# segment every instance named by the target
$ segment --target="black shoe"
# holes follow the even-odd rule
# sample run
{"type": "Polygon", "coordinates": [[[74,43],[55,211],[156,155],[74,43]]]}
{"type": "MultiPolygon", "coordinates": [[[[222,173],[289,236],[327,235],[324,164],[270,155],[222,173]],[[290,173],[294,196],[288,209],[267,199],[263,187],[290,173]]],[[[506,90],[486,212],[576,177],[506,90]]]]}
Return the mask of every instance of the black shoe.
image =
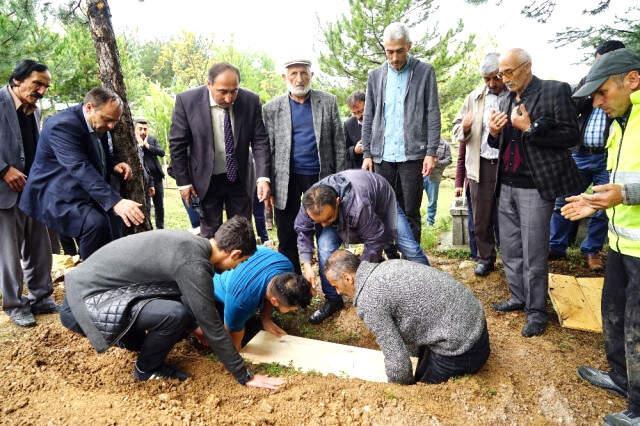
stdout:
{"type": "Polygon", "coordinates": [[[588,366],[580,366],[577,371],[579,376],[591,384],[616,394],[626,399],[628,397],[626,391],[615,383],[607,372],[588,366]]]}
{"type": "Polygon", "coordinates": [[[314,312],[309,318],[309,322],[312,324],[319,324],[340,310],[344,307],[344,303],[342,299],[329,300],[325,301],[324,305],[319,309],[314,312]]]}
{"type": "Polygon", "coordinates": [[[60,310],[60,306],[52,301],[48,301],[44,303],[38,303],[34,305],[31,305],[30,310],[31,308],[31,313],[35,315],[44,314],[58,313],[60,310]]]}
{"type": "Polygon", "coordinates": [[[494,264],[490,263],[488,264],[478,263],[474,271],[475,275],[480,276],[487,276],[490,272],[494,270],[495,268],[494,264]]]}
{"type": "Polygon", "coordinates": [[[33,315],[30,311],[26,310],[27,311],[23,310],[10,315],[10,319],[17,325],[21,327],[32,327],[36,325],[36,321],[33,315]]]}
{"type": "Polygon", "coordinates": [[[509,299],[509,300],[502,302],[492,304],[493,309],[499,312],[504,312],[519,311],[524,310],[525,304],[509,299]]]}
{"type": "Polygon", "coordinates": [[[543,323],[539,322],[527,321],[521,332],[521,336],[529,338],[530,337],[542,335],[545,331],[547,326],[546,322],[543,323]]]}
{"type": "Polygon", "coordinates": [[[137,368],[137,364],[134,368],[133,374],[134,378],[138,381],[157,380],[176,379],[180,381],[184,381],[190,376],[184,372],[179,370],[172,366],[167,364],[162,364],[159,368],[154,371],[150,372],[144,372],[137,368]]]}
{"type": "Polygon", "coordinates": [[[566,259],[567,256],[566,253],[557,252],[557,251],[550,250],[548,254],[548,260],[559,260],[566,259]]]}
{"type": "Polygon", "coordinates": [[[631,411],[627,410],[622,412],[610,414],[604,417],[604,425],[609,426],[635,426],[640,425],[640,417],[631,411]]]}

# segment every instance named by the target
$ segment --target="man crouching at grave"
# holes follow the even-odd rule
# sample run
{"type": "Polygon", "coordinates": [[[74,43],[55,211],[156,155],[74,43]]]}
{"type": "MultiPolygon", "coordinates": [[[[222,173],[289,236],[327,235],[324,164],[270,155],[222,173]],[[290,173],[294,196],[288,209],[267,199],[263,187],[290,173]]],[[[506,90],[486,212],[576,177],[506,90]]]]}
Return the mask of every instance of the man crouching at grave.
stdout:
{"type": "MultiPolygon", "coordinates": [[[[217,309],[224,322],[224,327],[228,331],[237,350],[244,346],[262,329],[278,337],[288,334],[271,319],[274,308],[283,314],[306,308],[310,303],[312,296],[311,287],[308,281],[294,272],[293,264],[285,255],[265,247],[258,247],[255,253],[247,260],[234,269],[215,274],[213,280],[214,294],[217,309]],[[260,316],[255,315],[260,310],[260,316]]],[[[194,334],[206,347],[206,341],[202,340],[201,328],[197,328],[194,334]]]]}
{"type": "Polygon", "coordinates": [[[313,237],[318,225],[322,227],[317,237],[321,282],[326,301],[323,306],[312,314],[309,320],[312,324],[318,324],[338,311],[343,307],[343,301],[326,279],[323,272],[326,259],[343,244],[360,243],[364,244],[363,259],[372,262],[381,262],[383,248],[395,243],[400,251],[408,260],[427,265],[428,259],[415,239],[406,216],[396,200],[396,195],[388,181],[381,175],[361,170],[347,170],[326,177],[315,184],[305,192],[294,226],[298,236],[298,250],[304,267],[303,274],[308,281],[315,285],[315,275],[311,263],[314,248],[313,237]]]}
{"type": "Polygon", "coordinates": [[[451,377],[477,372],[485,363],[490,353],[489,338],[483,309],[470,290],[446,273],[424,265],[404,260],[391,260],[378,264],[362,261],[355,255],[347,251],[341,250],[331,254],[325,268],[326,277],[339,294],[351,297],[359,315],[374,335],[384,355],[387,376],[390,382],[412,384],[416,382],[439,383],[446,381],[451,377]],[[418,364],[414,375],[410,356],[418,356],[418,364]]]}
{"type": "Polygon", "coordinates": [[[141,233],[119,239],[99,249],[87,260],[65,276],[66,295],[60,314],[62,324],[69,329],[86,336],[97,351],[102,353],[114,344],[139,353],[133,371],[134,378],[139,381],[154,379],[187,379],[187,374],[164,362],[173,346],[199,324],[203,331],[209,346],[228,371],[232,373],[240,384],[273,389],[283,383],[280,379],[251,375],[226,332],[216,310],[211,283],[214,270],[232,269],[256,251],[255,237],[250,224],[245,218],[236,216],[222,225],[211,240],[194,236],[187,232],[158,230],[141,233]]]}

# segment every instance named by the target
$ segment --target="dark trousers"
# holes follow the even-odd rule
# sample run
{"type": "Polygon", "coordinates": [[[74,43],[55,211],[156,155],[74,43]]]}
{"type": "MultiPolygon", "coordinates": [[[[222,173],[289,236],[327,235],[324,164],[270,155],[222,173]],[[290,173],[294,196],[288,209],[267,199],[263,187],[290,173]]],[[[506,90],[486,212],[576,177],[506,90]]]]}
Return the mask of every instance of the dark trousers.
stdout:
{"type": "Polygon", "coordinates": [[[239,179],[232,183],[227,178],[226,174],[213,175],[211,181],[207,194],[201,200],[201,205],[204,215],[201,219],[200,226],[200,233],[202,237],[208,238],[212,238],[222,223],[223,213],[223,208],[226,212],[228,219],[238,215],[242,216],[251,222],[252,202],[252,198],[248,195],[244,184],[239,179]]]}
{"type": "Polygon", "coordinates": [[[473,220],[478,256],[478,262],[484,264],[494,264],[496,257],[496,245],[494,225],[497,223],[497,204],[495,194],[495,187],[497,174],[498,160],[489,160],[482,158],[480,160],[480,175],[479,182],[468,179],[471,200],[473,211],[473,220]]]}
{"type": "Polygon", "coordinates": [[[269,237],[266,226],[265,213],[264,202],[260,202],[258,199],[257,194],[254,193],[253,202],[253,219],[254,217],[256,231],[262,243],[263,243],[269,240],[269,237]]]}
{"type": "Polygon", "coordinates": [[[122,222],[120,218],[96,208],[90,211],[85,220],[82,226],[80,235],[77,238],[80,256],[82,260],[87,260],[89,256],[103,246],[116,239],[120,236],[120,231],[118,222],[122,222]]]}
{"type": "Polygon", "coordinates": [[[452,377],[476,373],[486,362],[490,353],[489,337],[486,325],[485,326],[483,332],[477,342],[466,352],[457,356],[444,356],[430,351],[428,347],[419,347],[419,357],[415,375],[415,380],[432,384],[441,383],[446,381],[452,377]]]}
{"type": "MultiPolygon", "coordinates": [[[[143,372],[152,372],[160,367],[175,344],[197,327],[195,319],[189,309],[179,301],[168,299],[153,299],[143,301],[144,305],[141,309],[129,331],[124,335],[118,343],[119,346],[131,351],[138,352],[136,367],[143,372]]],[[[61,323],[67,328],[77,333],[84,334],[72,314],[65,297],[65,299],[60,311],[61,323]]]]}
{"type": "Polygon", "coordinates": [[[375,171],[384,177],[392,186],[396,194],[398,202],[406,215],[412,230],[415,240],[420,243],[421,239],[421,220],[420,209],[423,193],[422,160],[414,160],[403,162],[389,162],[383,161],[379,164],[375,164],[375,171]]]}
{"type": "Polygon", "coordinates": [[[162,181],[162,177],[155,177],[155,194],[153,198],[153,202],[155,215],[155,219],[156,229],[164,229],[164,206],[163,202],[164,190],[162,181]]]}
{"type": "Polygon", "coordinates": [[[303,193],[319,180],[319,175],[305,175],[291,174],[289,179],[287,203],[284,209],[275,209],[275,219],[279,244],[279,252],[286,256],[293,264],[296,273],[301,274],[300,260],[297,245],[297,234],[294,229],[294,225],[295,219],[299,211],[301,203],[301,197],[303,193]]]}
{"type": "Polygon", "coordinates": [[[478,256],[477,246],[475,234],[475,228],[473,218],[473,209],[471,201],[470,194],[468,186],[467,186],[465,195],[468,209],[468,218],[467,223],[469,235],[469,243],[470,253],[472,258],[477,260],[478,256]]]}
{"type": "MultiPolygon", "coordinates": [[[[262,325],[261,321],[257,315],[252,315],[247,321],[244,326],[244,331],[245,333],[241,342],[241,347],[246,346],[256,334],[262,330],[262,325]]],[[[224,304],[216,301],[216,308],[221,319],[225,318],[224,317],[224,304]]]]}
{"type": "Polygon", "coordinates": [[[605,349],[610,368],[610,375],[614,382],[628,391],[628,399],[629,409],[636,414],[640,414],[640,258],[621,254],[609,248],[607,259],[602,297],[602,314],[605,349]]]}

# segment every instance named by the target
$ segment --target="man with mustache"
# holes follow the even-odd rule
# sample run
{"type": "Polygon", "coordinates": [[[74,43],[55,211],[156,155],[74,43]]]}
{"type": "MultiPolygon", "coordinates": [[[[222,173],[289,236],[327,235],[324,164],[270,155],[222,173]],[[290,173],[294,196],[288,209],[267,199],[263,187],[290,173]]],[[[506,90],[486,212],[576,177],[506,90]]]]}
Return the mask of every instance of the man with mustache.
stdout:
{"type": "Polygon", "coordinates": [[[436,77],[433,66],[417,59],[409,54],[412,44],[408,29],[405,25],[397,22],[388,25],[383,32],[383,43],[387,62],[369,73],[362,133],[364,157],[362,169],[375,171],[385,177],[394,188],[401,206],[409,221],[416,241],[421,241],[421,219],[420,210],[423,194],[423,176],[429,176],[437,163],[437,152],[440,139],[440,115],[436,77]]]}
{"type": "Polygon", "coordinates": [[[542,80],[532,74],[532,59],[524,49],[512,49],[500,58],[498,75],[511,93],[500,102],[499,110],[491,113],[489,123],[489,146],[499,149],[500,162],[497,169],[498,213],[501,253],[511,296],[508,300],[493,305],[494,309],[501,312],[514,311],[526,311],[526,322],[521,332],[524,338],[543,334],[547,325],[546,298],[548,286],[548,261],[550,220],[556,198],[576,193],[581,188],[582,179],[568,149],[580,142],[576,110],[571,98],[571,88],[567,83],[550,80],[542,80]]]}
{"type": "Polygon", "coordinates": [[[55,312],[57,308],[51,296],[53,289],[50,275],[52,263],[50,242],[45,225],[31,218],[18,209],[18,203],[28,179],[31,167],[34,161],[36,148],[39,136],[39,123],[40,113],[36,103],[47,91],[51,81],[51,75],[46,65],[27,59],[18,63],[9,78],[9,84],[0,89],[0,266],[0,288],[2,292],[2,308],[15,324],[25,327],[36,325],[34,314],[55,312]],[[29,297],[22,296],[23,277],[29,289],[29,297]],[[21,262],[24,261],[24,275],[21,262]]]}
{"type": "MultiPolygon", "coordinates": [[[[294,222],[300,208],[302,194],[320,179],[344,169],[345,157],[345,140],[336,97],[327,93],[311,89],[311,61],[302,59],[285,62],[283,78],[288,87],[288,93],[272,100],[263,107],[264,122],[269,135],[272,157],[272,171],[275,200],[275,218],[279,243],[279,251],[289,258],[293,264],[296,273],[301,274],[300,261],[297,246],[297,234],[294,229],[294,222]]],[[[326,303],[309,318],[312,323],[319,323],[343,307],[342,298],[333,290],[330,294],[325,294],[326,303]]],[[[309,276],[309,271],[305,271],[305,276],[309,276]]]]}

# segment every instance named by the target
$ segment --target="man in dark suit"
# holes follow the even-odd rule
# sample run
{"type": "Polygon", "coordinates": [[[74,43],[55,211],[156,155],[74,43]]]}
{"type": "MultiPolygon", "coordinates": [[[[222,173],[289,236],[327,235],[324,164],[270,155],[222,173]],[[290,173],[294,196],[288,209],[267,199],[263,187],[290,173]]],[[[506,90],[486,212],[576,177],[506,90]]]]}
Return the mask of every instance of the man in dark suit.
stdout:
{"type": "Polygon", "coordinates": [[[164,157],[165,152],[156,139],[148,134],[149,125],[147,120],[143,119],[138,119],[135,123],[135,132],[138,145],[143,149],[143,160],[144,166],[150,175],[154,184],[154,191],[148,195],[153,199],[155,214],[156,229],[164,229],[163,185],[164,173],[158,157],[164,157]]]}
{"type": "Polygon", "coordinates": [[[270,160],[269,144],[263,121],[260,100],[255,93],[239,88],[240,74],[237,68],[227,63],[216,63],[209,69],[207,85],[192,89],[177,95],[169,137],[170,148],[173,170],[183,200],[189,204],[198,196],[203,213],[200,225],[200,232],[203,237],[211,238],[222,223],[223,207],[230,218],[238,214],[251,220],[254,181],[251,183],[251,165],[249,161],[249,148],[251,147],[255,161],[255,174],[257,178],[257,194],[260,202],[270,196],[270,182],[269,178],[270,160]]]}
{"type": "Polygon", "coordinates": [[[121,197],[109,184],[111,173],[116,173],[127,181],[133,175],[130,166],[124,162],[116,162],[111,148],[109,131],[119,122],[122,112],[122,100],[111,90],[98,87],[88,91],[83,103],[64,110],[47,120],[43,129],[34,163],[20,203],[20,209],[30,216],[41,221],[64,236],[77,238],[81,258],[85,260],[95,251],[116,238],[117,234],[112,223],[114,213],[122,219],[126,226],[139,225],[144,219],[144,214],[140,208],[141,204],[121,197]]]}
{"type": "Polygon", "coordinates": [[[51,296],[53,290],[50,273],[52,264],[51,257],[51,247],[46,227],[41,223],[29,217],[17,208],[25,184],[31,179],[30,172],[34,159],[39,135],[39,112],[37,102],[47,91],[52,77],[46,65],[30,60],[23,60],[16,67],[9,78],[9,84],[0,89],[0,288],[2,296],[2,308],[15,324],[25,327],[36,325],[33,314],[54,312],[57,308],[51,296]],[[29,297],[22,296],[23,281],[26,281],[29,291],[29,297]],[[24,274],[21,263],[22,259],[24,266],[24,274]]]}
{"type": "Polygon", "coordinates": [[[352,116],[344,122],[344,130],[346,143],[345,162],[345,169],[354,168],[359,169],[362,167],[363,159],[362,130],[362,122],[364,113],[365,93],[361,91],[354,91],[347,99],[347,104],[351,112],[352,116]]]}
{"type": "Polygon", "coordinates": [[[512,49],[500,58],[498,75],[510,91],[510,95],[500,101],[500,111],[491,113],[489,126],[490,130],[489,145],[499,149],[498,186],[499,193],[498,218],[500,233],[500,248],[511,295],[510,299],[493,305],[494,309],[501,312],[521,310],[525,311],[527,319],[521,334],[527,337],[543,334],[547,324],[546,297],[548,286],[548,244],[551,215],[556,197],[573,194],[581,187],[581,177],[568,149],[578,144],[579,136],[575,107],[571,99],[571,87],[566,83],[550,80],[541,80],[531,73],[532,62],[529,54],[521,49],[512,49]]]}

